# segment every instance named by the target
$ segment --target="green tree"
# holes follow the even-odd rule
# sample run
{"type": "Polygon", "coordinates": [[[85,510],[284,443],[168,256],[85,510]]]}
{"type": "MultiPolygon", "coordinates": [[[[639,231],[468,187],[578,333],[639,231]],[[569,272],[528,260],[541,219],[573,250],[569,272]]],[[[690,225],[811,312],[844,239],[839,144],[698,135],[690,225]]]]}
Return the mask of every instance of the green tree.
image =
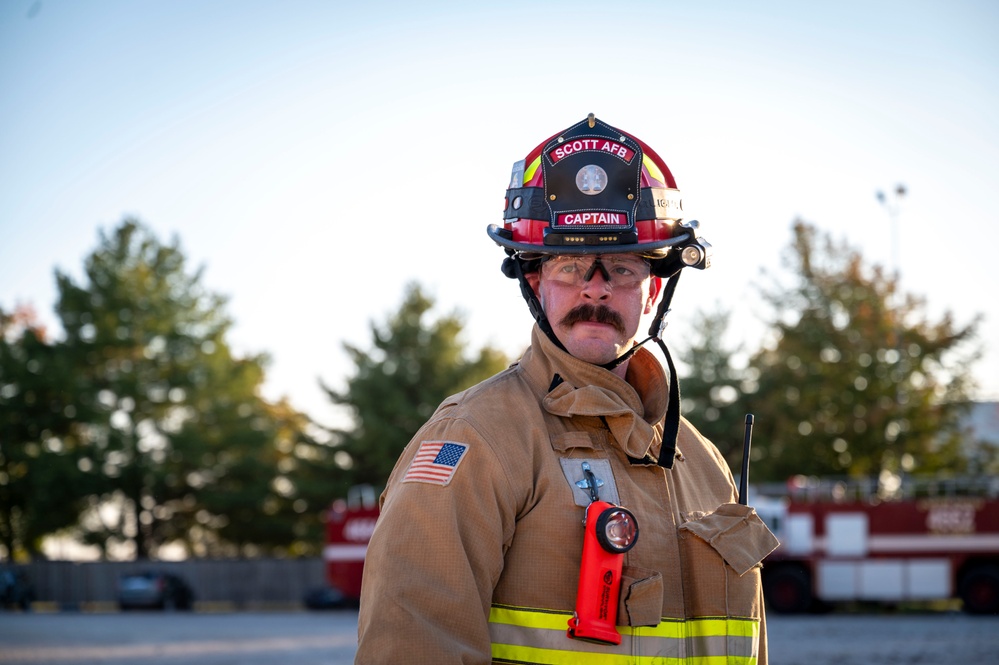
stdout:
{"type": "Polygon", "coordinates": [[[443,399],[505,368],[509,363],[503,353],[491,347],[482,348],[472,359],[467,356],[465,344],[459,339],[463,324],[459,315],[453,313],[433,321],[426,320],[434,302],[416,284],[409,284],[401,307],[383,326],[371,325],[373,347],[368,351],[349,344],[343,344],[356,369],[343,392],[325,388],[333,402],[349,408],[355,424],[352,430],[333,430],[340,452],[347,455],[353,483],[384,484],[402,450],[443,399]]]}
{"type": "MultiPolygon", "coordinates": [[[[331,448],[308,435],[313,423],[285,401],[273,404],[257,399],[200,405],[207,417],[191,419],[173,439],[173,462],[165,478],[186,476],[180,492],[168,482],[157,489],[158,496],[170,497],[171,514],[169,539],[183,543],[190,556],[319,555],[324,529],[320,516],[335,495],[328,486],[344,473],[334,466],[331,448]],[[199,468],[193,470],[180,462],[191,454],[200,458],[199,468]]],[[[237,363],[233,369],[233,379],[255,387],[257,369],[247,363],[237,363]]]]}
{"type": "Polygon", "coordinates": [[[76,387],[78,381],[59,345],[51,343],[31,308],[19,307],[9,314],[0,309],[0,544],[9,558],[39,556],[43,536],[73,525],[87,504],[86,497],[100,490],[104,482],[96,473],[86,473],[81,451],[86,431],[77,424],[86,414],[79,412],[76,387]]]}
{"type": "Polygon", "coordinates": [[[265,356],[235,357],[225,339],[231,323],[224,311],[224,298],[203,288],[200,271],[189,272],[178,241],[166,246],[136,220],[126,220],[108,236],[102,233],[99,247],[85,260],[83,284],[57,270],[58,310],[66,336],[64,347],[81,384],[79,401],[99,415],[88,422],[88,444],[81,464],[100,471],[108,486],[90,499],[90,508],[79,521],[83,541],[103,547],[129,545],[139,559],[156,553],[165,543],[181,543],[192,553],[248,553],[292,546],[293,525],[280,523],[282,499],[294,500],[295,488],[277,479],[288,474],[279,468],[278,435],[292,423],[305,426],[288,415],[282,423],[258,393],[264,377],[265,356]]]}
{"type": "Polygon", "coordinates": [[[677,357],[685,371],[680,378],[682,412],[692,420],[700,432],[716,445],[736,472],[741,462],[746,406],[743,399],[745,370],[736,367],[735,359],[742,349],[726,347],[724,339],[731,317],[729,312],[717,308],[712,312],[696,311],[690,325],[691,335],[677,351],[677,357]]]}
{"type": "Polygon", "coordinates": [[[896,478],[900,473],[963,469],[959,422],[973,384],[969,366],[980,353],[974,343],[979,318],[964,326],[957,325],[949,313],[936,322],[929,319],[922,299],[900,292],[898,279],[877,267],[866,267],[858,251],[821,233],[813,226],[800,221],[793,225],[794,239],[784,258],[796,281],[788,287],[774,283],[762,291],[773,310],[773,340],[753,357],[748,378],[757,382],[746,399],[751,411],[757,412],[754,479],[783,480],[794,474],[842,474],[896,478]]]}

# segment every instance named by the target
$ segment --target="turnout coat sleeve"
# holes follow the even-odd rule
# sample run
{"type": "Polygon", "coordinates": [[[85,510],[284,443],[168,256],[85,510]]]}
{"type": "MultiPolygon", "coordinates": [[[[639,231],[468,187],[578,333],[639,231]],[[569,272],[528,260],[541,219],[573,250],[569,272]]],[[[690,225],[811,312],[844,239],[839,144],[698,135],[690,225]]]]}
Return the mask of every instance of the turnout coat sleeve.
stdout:
{"type": "MultiPolygon", "coordinates": [[[[399,459],[382,497],[381,513],[367,551],[359,619],[359,645],[355,663],[489,663],[491,659],[488,623],[492,593],[503,570],[505,553],[513,538],[517,516],[526,501],[526,488],[512,485],[509,469],[518,464],[530,469],[526,446],[514,444],[499,451],[468,418],[454,417],[456,399],[445,401],[431,420],[418,432],[399,459]],[[453,441],[469,446],[447,486],[405,480],[405,475],[421,443],[428,441],[453,441]]],[[[493,403],[489,409],[504,413],[513,430],[518,417],[502,403],[493,403]]],[[[515,432],[505,432],[504,443],[514,443],[518,437],[515,432]]],[[[514,382],[513,376],[500,374],[492,382],[514,382]]],[[[502,389],[494,399],[502,399],[502,389]]]]}

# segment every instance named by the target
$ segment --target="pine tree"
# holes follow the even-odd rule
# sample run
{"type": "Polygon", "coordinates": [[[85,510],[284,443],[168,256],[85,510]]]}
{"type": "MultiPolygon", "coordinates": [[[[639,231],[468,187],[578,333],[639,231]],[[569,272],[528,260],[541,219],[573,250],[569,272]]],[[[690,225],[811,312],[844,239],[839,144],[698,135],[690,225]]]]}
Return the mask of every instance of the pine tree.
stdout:
{"type": "Polygon", "coordinates": [[[501,352],[490,347],[483,348],[471,359],[467,358],[465,344],[461,341],[462,321],[456,313],[431,321],[426,320],[434,304],[418,285],[412,284],[407,287],[402,307],[381,326],[372,324],[372,348],[367,350],[348,344],[343,345],[355,366],[354,375],[348,379],[346,391],[341,392],[325,388],[333,402],[349,408],[354,420],[354,429],[333,431],[339,450],[348,455],[352,482],[383,485],[406,444],[431,415],[443,399],[505,368],[509,363],[501,352]]]}
{"type": "MultiPolygon", "coordinates": [[[[181,543],[191,554],[249,554],[276,549],[282,552],[293,546],[295,523],[280,512],[283,505],[298,499],[288,463],[278,464],[284,454],[276,449],[282,437],[307,439],[301,429],[306,421],[264,401],[260,395],[266,356],[235,357],[225,338],[232,324],[224,312],[225,299],[202,286],[201,271],[189,271],[178,241],[166,246],[136,220],[125,220],[111,235],[101,235],[100,246],[85,260],[85,279],[81,284],[57,271],[58,311],[66,336],[64,347],[79,382],[78,403],[91,415],[83,464],[99,472],[106,483],[79,522],[83,540],[106,550],[113,546],[131,548],[137,558],[147,558],[168,542],[181,543]]],[[[312,502],[296,514],[316,514],[320,507],[312,502]]],[[[311,440],[292,445],[292,451],[316,446],[311,440]]]]}
{"type": "Polygon", "coordinates": [[[9,314],[0,309],[0,544],[8,559],[37,557],[40,553],[42,541],[46,535],[73,526],[87,505],[87,497],[103,488],[104,481],[92,468],[83,453],[88,431],[79,422],[88,419],[77,398],[79,378],[72,370],[60,345],[51,341],[30,307],[19,307],[9,314]]]}
{"type": "Polygon", "coordinates": [[[691,335],[678,349],[677,356],[686,370],[680,379],[682,402],[682,413],[689,418],[701,433],[715,444],[726,458],[732,469],[738,469],[741,461],[746,406],[742,397],[745,387],[745,371],[735,366],[735,357],[739,351],[725,346],[724,336],[729,326],[730,313],[717,309],[711,312],[695,312],[690,325],[691,335]]]}

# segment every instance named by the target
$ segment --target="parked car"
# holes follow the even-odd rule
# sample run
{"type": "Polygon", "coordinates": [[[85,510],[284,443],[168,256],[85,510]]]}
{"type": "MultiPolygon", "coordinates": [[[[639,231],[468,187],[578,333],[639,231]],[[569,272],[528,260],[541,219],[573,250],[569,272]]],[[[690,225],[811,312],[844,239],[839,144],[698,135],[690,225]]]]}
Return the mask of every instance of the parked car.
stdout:
{"type": "Polygon", "coordinates": [[[311,589],[304,595],[303,602],[306,608],[312,610],[321,610],[341,608],[349,606],[349,602],[343,593],[335,588],[327,586],[311,589]]]}
{"type": "Polygon", "coordinates": [[[121,609],[139,609],[190,610],[193,606],[194,592],[184,579],[174,574],[161,571],[145,571],[122,575],[118,582],[118,604],[121,609]]]}
{"type": "Polygon", "coordinates": [[[34,589],[30,582],[22,571],[7,567],[0,570],[0,609],[7,608],[19,608],[23,611],[29,611],[32,603],[35,599],[34,589]]]}

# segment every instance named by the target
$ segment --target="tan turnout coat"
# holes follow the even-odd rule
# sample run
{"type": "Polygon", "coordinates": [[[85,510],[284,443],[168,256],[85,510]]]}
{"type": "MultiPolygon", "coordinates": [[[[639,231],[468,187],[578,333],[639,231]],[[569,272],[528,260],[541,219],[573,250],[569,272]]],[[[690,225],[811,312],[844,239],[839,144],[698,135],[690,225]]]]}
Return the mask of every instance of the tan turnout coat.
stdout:
{"type": "Polygon", "coordinates": [[[660,361],[643,348],[630,359],[626,382],[609,371],[577,359],[555,347],[535,326],[531,345],[519,364],[443,402],[401,455],[382,497],[381,514],[367,551],[360,611],[357,663],[485,663],[494,662],[695,663],[708,656],[726,656],[709,662],[766,663],[766,635],[759,562],[777,543],[752,509],[737,505],[733,477],[719,451],[683,419],[672,470],[657,465],[668,386],[660,361]],[[571,639],[564,634],[575,605],[584,531],[582,521],[589,495],[577,486],[585,459],[600,482],[600,498],[627,508],[635,515],[640,531],[638,542],[625,556],[618,620],[624,639],[618,648],[571,639]],[[415,454],[425,441],[457,442],[467,447],[446,485],[405,478],[415,454]]]}

